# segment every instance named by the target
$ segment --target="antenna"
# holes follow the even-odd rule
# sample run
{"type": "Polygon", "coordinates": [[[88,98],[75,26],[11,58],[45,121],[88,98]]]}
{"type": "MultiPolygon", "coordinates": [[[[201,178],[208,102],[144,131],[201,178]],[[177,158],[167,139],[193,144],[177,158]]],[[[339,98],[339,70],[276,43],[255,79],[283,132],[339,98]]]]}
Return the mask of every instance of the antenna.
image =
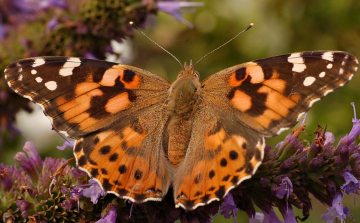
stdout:
{"type": "Polygon", "coordinates": [[[131,26],[142,34],[152,42],[166,52],[171,56],[179,63],[182,68],[184,68],[180,61],[172,54],[164,48],[154,41],[143,32],[140,30],[138,28],[131,20],[129,23],[131,26]]]}
{"type": "Polygon", "coordinates": [[[220,46],[208,53],[198,60],[194,65],[194,66],[198,63],[203,59],[214,52],[221,48],[233,40],[241,34],[250,29],[250,28],[255,24],[251,23],[242,31],[226,42],[220,46]]]}

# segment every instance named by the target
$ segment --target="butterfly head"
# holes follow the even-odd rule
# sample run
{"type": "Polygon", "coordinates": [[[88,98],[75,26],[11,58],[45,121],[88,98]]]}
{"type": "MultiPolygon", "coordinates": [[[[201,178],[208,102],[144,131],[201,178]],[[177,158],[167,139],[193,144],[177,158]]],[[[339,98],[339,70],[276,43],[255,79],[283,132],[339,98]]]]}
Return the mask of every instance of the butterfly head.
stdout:
{"type": "Polygon", "coordinates": [[[198,80],[199,78],[199,74],[195,69],[194,71],[194,67],[192,61],[193,60],[190,60],[190,64],[188,66],[186,62],[185,61],[183,68],[179,73],[177,78],[179,79],[180,78],[186,76],[193,76],[197,78],[198,80]]]}

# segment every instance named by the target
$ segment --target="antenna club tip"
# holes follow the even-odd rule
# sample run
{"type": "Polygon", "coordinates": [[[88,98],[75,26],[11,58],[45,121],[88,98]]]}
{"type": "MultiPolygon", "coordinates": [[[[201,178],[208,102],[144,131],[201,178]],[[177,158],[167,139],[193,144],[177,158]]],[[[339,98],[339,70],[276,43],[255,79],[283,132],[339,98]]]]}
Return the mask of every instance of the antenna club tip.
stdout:
{"type": "Polygon", "coordinates": [[[133,25],[133,21],[130,21],[129,24],[132,25],[133,25]]]}
{"type": "Polygon", "coordinates": [[[249,27],[250,26],[254,26],[254,23],[250,23],[249,27]]]}

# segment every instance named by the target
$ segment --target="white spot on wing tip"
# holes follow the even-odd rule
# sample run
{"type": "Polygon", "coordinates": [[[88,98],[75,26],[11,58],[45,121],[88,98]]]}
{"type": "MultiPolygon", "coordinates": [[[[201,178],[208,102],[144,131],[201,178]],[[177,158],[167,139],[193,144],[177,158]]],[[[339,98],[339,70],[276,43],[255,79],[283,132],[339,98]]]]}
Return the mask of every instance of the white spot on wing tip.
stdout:
{"type": "MultiPolygon", "coordinates": [[[[81,63],[81,62],[80,58],[75,57],[72,57],[68,58],[67,62],[72,62],[81,63]]],[[[81,64],[77,65],[78,66],[81,64]]]]}
{"type": "Polygon", "coordinates": [[[351,80],[353,78],[354,74],[351,74],[348,79],[351,80]]]}
{"type": "Polygon", "coordinates": [[[321,78],[325,77],[326,73],[324,71],[320,73],[319,76],[321,78]]]}
{"type": "Polygon", "coordinates": [[[316,78],[311,76],[308,76],[308,78],[307,76],[303,82],[303,85],[306,86],[310,86],[315,82],[316,78]]]}
{"type": "Polygon", "coordinates": [[[278,135],[284,131],[288,130],[290,128],[285,127],[287,128],[280,128],[276,134],[278,135]]]}
{"type": "Polygon", "coordinates": [[[324,96],[325,96],[330,93],[334,91],[332,90],[328,90],[324,92],[324,96]]]}
{"type": "Polygon", "coordinates": [[[54,81],[49,81],[45,83],[45,85],[47,88],[48,89],[51,91],[52,91],[56,90],[57,86],[57,83],[54,81]]]}
{"type": "Polygon", "coordinates": [[[23,75],[21,73],[18,78],[19,81],[22,81],[23,77],[23,75]]]}
{"type": "Polygon", "coordinates": [[[304,116],[305,112],[302,112],[298,114],[297,118],[297,122],[304,116]]]}
{"type": "Polygon", "coordinates": [[[334,61],[333,58],[333,52],[326,52],[322,55],[322,59],[330,61],[334,62],[332,61],[334,61]]]}
{"type": "Polygon", "coordinates": [[[79,66],[81,65],[81,61],[80,58],[71,57],[70,59],[69,57],[62,67],[59,72],[60,75],[63,76],[69,76],[73,74],[73,72],[72,72],[74,68],[79,66]]]}
{"type": "Polygon", "coordinates": [[[37,67],[42,65],[45,64],[45,60],[42,58],[36,58],[33,63],[32,66],[33,67],[37,67]]]}
{"type": "MultiPolygon", "coordinates": [[[[29,99],[31,101],[33,101],[32,97],[31,97],[27,95],[23,95],[23,97],[29,99]]],[[[18,94],[18,91],[17,92],[18,94]]]]}
{"type": "Polygon", "coordinates": [[[31,69],[31,74],[35,75],[36,73],[37,75],[37,71],[33,69],[32,71],[31,69]]]}
{"type": "Polygon", "coordinates": [[[312,105],[316,102],[320,100],[320,98],[317,98],[315,99],[310,102],[308,107],[312,107],[312,105]]]}
{"type": "Polygon", "coordinates": [[[301,73],[302,72],[306,69],[306,65],[304,64],[304,60],[300,53],[292,53],[288,58],[288,62],[293,64],[293,66],[292,71],[301,73]]]}
{"type": "Polygon", "coordinates": [[[43,79],[41,77],[37,77],[35,78],[36,82],[41,83],[43,79]]]}
{"type": "MultiPolygon", "coordinates": [[[[39,103],[35,103],[39,106],[40,106],[43,111],[45,111],[45,106],[44,108],[43,104],[39,103]]],[[[47,117],[49,118],[48,115],[47,117]]],[[[50,121],[52,122],[52,120],[50,121]]],[[[53,123],[51,123],[51,124],[52,124],[53,123]]]]}
{"type": "Polygon", "coordinates": [[[330,62],[326,67],[329,69],[331,69],[333,66],[332,62],[331,64],[330,62]]]}
{"type": "MultiPolygon", "coordinates": [[[[68,133],[64,131],[60,131],[58,132],[66,136],[67,137],[69,137],[68,133]]],[[[75,146],[74,147],[75,149],[75,146]]]]}
{"type": "Polygon", "coordinates": [[[343,68],[340,68],[339,70],[339,74],[343,74],[344,72],[343,68]]]}

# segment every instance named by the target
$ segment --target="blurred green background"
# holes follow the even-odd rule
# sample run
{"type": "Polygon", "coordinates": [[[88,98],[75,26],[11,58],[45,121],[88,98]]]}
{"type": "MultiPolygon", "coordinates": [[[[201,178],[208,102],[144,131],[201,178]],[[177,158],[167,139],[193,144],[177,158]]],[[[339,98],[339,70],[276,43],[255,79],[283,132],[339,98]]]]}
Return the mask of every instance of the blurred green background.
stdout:
{"type": "MultiPolygon", "coordinates": [[[[201,61],[196,67],[200,74],[202,80],[213,73],[234,65],[253,60],[300,51],[323,50],[340,50],[350,52],[360,59],[360,0],[293,0],[287,1],[271,0],[222,0],[220,1],[203,1],[206,5],[198,9],[196,13],[185,13],[183,17],[196,27],[191,29],[165,13],[159,12],[158,16],[150,18],[150,25],[143,31],[158,43],[176,56],[182,63],[191,59],[195,62],[207,53],[229,40],[252,22],[255,26],[230,43],[201,61]]],[[[323,126],[328,125],[327,130],[334,133],[337,141],[351,130],[352,124],[353,110],[349,103],[353,101],[358,108],[358,116],[360,116],[360,74],[356,74],[349,84],[326,97],[312,107],[306,119],[307,133],[312,133],[317,127],[317,123],[323,126]]],[[[7,164],[14,164],[13,156],[19,151],[26,140],[34,140],[43,158],[49,156],[71,158],[73,153],[69,147],[64,151],[57,150],[55,146],[62,145],[63,141],[61,137],[52,132],[49,124],[44,126],[48,121],[36,107],[37,114],[20,114],[17,123],[23,134],[12,141],[6,141],[3,148],[0,152],[0,162],[7,164]]],[[[130,64],[158,74],[174,82],[181,67],[174,59],[139,33],[135,32],[134,38],[126,42],[130,48],[129,58],[130,64]]],[[[326,213],[326,207],[318,203],[314,198],[313,209],[307,222],[320,222],[320,214],[326,213]]],[[[360,206],[354,204],[353,196],[346,196],[344,205],[350,207],[350,213],[360,222],[360,206]]],[[[288,134],[290,130],[267,141],[274,146],[288,134]]],[[[247,215],[239,212],[238,222],[247,222],[247,215]]],[[[231,218],[227,220],[220,216],[215,218],[214,222],[232,222],[231,218]]],[[[302,216],[300,211],[295,210],[295,215],[302,216]]],[[[310,140],[314,137],[304,137],[304,139],[310,140]]]]}

